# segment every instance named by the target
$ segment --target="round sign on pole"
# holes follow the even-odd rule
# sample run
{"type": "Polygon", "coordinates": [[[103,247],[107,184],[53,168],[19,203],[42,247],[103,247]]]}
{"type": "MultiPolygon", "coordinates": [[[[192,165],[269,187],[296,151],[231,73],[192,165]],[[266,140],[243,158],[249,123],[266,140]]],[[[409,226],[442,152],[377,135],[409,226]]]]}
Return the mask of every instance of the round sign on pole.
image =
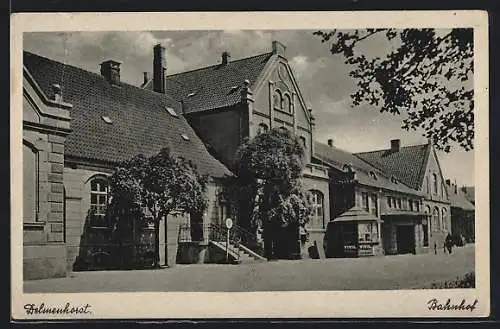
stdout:
{"type": "Polygon", "coordinates": [[[231,229],[233,225],[232,219],[231,218],[227,218],[225,222],[225,224],[227,228],[227,229],[231,229]]]}

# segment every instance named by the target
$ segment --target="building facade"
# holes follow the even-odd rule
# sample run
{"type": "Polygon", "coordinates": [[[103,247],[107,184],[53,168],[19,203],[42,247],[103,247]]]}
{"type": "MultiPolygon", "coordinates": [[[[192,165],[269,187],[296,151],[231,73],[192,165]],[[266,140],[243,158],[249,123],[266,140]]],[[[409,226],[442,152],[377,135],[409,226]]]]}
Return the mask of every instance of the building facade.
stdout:
{"type": "MultiPolygon", "coordinates": [[[[315,211],[312,221],[307,225],[311,243],[321,246],[329,218],[328,213],[330,199],[327,168],[312,161],[314,150],[314,119],[311,108],[308,108],[286,57],[286,47],[278,41],[272,41],[272,52],[232,61],[228,52],[222,53],[220,63],[194,70],[166,76],[164,84],[154,77],[161,76],[160,72],[166,71],[166,61],[164,57],[164,50],[160,44],[155,47],[153,65],[153,78],[145,81],[141,87],[161,93],[166,91],[182,104],[182,111],[192,127],[205,143],[212,154],[230,169],[234,169],[237,152],[244,140],[251,139],[261,133],[277,127],[288,130],[299,137],[305,150],[305,167],[302,179],[303,186],[312,193],[315,211]]],[[[244,219],[244,214],[239,217],[239,225],[249,229],[248,217],[244,219]]]]}

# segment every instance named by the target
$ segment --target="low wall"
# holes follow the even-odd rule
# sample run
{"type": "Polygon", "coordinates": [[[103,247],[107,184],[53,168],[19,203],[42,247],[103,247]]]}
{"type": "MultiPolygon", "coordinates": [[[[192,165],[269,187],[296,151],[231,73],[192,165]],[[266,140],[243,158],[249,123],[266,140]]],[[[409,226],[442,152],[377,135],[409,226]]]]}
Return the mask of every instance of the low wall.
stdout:
{"type": "Polygon", "coordinates": [[[23,246],[23,280],[29,280],[50,278],[65,277],[67,273],[66,260],[66,248],[64,244],[55,244],[51,245],[27,245],[23,246]]]}

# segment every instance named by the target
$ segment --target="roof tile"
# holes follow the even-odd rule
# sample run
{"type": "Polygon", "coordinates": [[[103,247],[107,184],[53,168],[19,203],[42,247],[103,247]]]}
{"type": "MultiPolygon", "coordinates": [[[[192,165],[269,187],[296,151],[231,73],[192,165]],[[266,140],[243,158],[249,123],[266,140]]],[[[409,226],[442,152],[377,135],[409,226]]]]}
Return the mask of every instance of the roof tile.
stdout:
{"type": "MultiPolygon", "coordinates": [[[[180,73],[166,76],[166,91],[175,99],[184,104],[184,111],[187,113],[199,112],[212,109],[227,107],[236,104],[241,101],[240,88],[245,80],[249,80],[251,84],[255,83],[260,74],[271,57],[273,53],[262,54],[229,62],[225,65],[220,64],[180,73]]],[[[152,91],[152,81],[150,81],[142,87],[152,91]]]]}
{"type": "Polygon", "coordinates": [[[98,74],[48,59],[28,52],[24,52],[24,65],[47,96],[52,97],[52,84],[57,83],[61,85],[64,102],[72,103],[71,115],[72,119],[71,123],[72,131],[65,142],[65,152],[67,156],[114,163],[126,160],[140,153],[149,156],[168,146],[173,154],[191,160],[202,174],[208,174],[214,177],[222,177],[232,174],[223,164],[210,155],[202,142],[182,115],[180,104],[168,95],[155,93],[121,82],[119,87],[110,85],[105,78],[98,74]],[[175,117],[168,113],[167,107],[173,108],[179,116],[175,117]],[[108,116],[113,123],[106,123],[101,117],[108,116]],[[189,141],[182,139],[181,134],[189,136],[189,141]]]}

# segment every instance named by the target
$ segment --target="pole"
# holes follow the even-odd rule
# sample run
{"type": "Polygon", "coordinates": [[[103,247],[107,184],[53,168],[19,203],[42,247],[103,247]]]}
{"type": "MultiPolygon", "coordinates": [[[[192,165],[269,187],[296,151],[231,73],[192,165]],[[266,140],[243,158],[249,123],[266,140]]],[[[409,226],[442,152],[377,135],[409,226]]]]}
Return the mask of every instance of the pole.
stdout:
{"type": "Polygon", "coordinates": [[[228,227],[227,231],[226,244],[226,263],[229,263],[229,233],[230,229],[228,227]]]}

